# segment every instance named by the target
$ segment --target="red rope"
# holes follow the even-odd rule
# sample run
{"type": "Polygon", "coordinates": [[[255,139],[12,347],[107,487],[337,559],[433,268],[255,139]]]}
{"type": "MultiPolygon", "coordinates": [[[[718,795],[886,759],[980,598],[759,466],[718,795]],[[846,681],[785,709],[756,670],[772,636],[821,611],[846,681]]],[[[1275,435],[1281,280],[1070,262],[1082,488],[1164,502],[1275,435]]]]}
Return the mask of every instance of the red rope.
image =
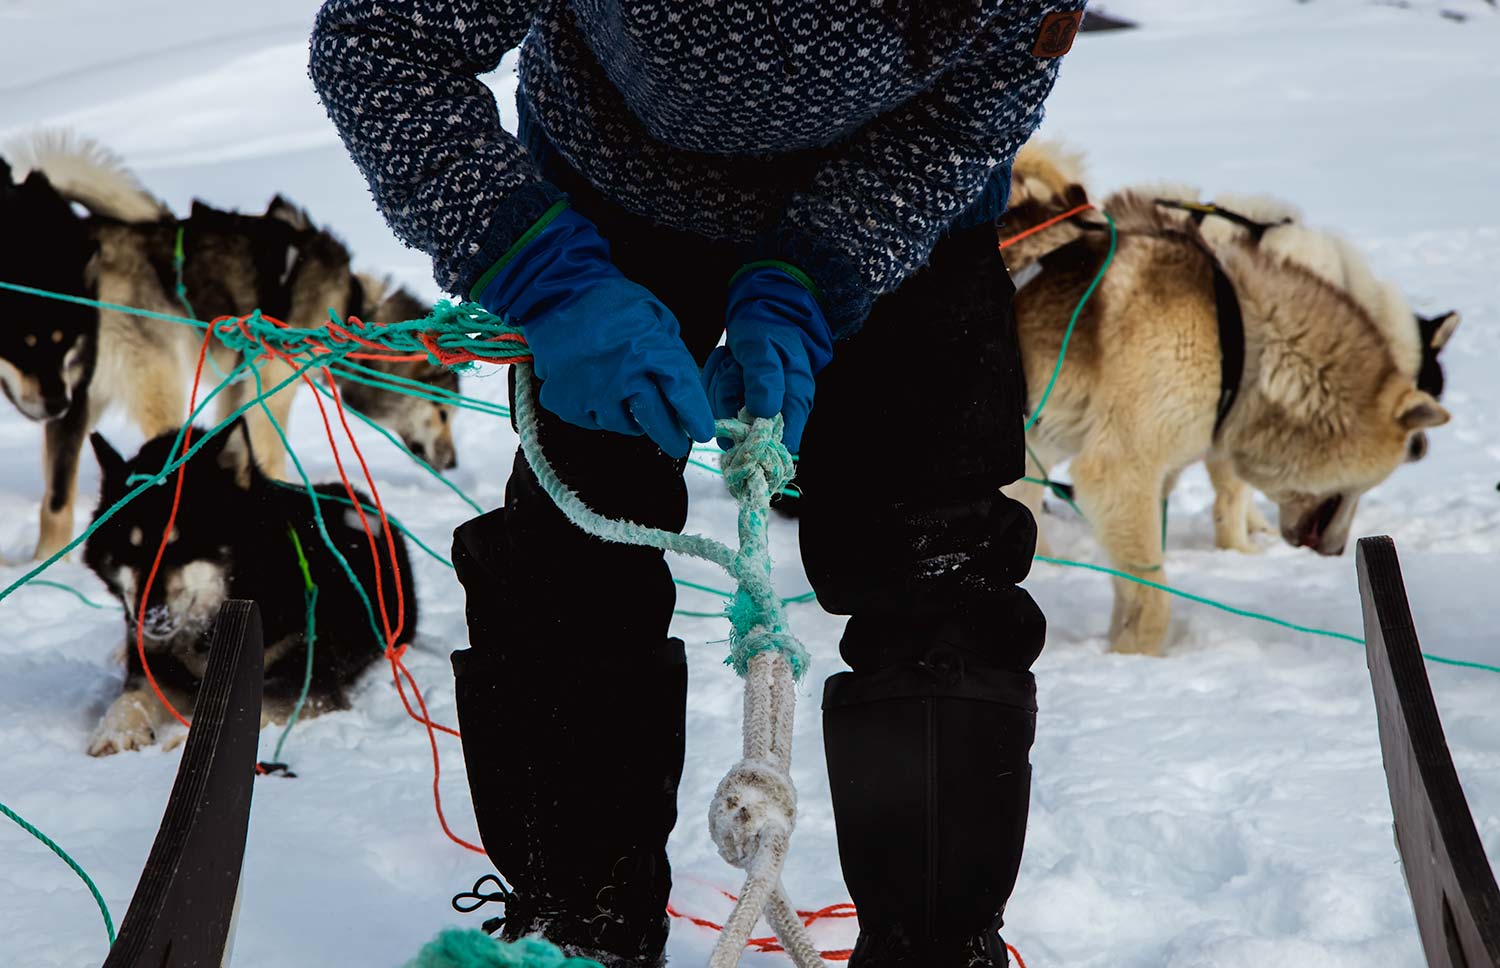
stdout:
{"type": "Polygon", "coordinates": [[[1097,207],[1091,203],[1085,203],[1056,216],[1000,242],[997,248],[1003,250],[1027,238],[1085,211],[1093,210],[1097,207]]]}
{"type": "MultiPolygon", "coordinates": [[[[797,914],[808,927],[820,920],[857,918],[855,906],[848,901],[824,907],[814,911],[798,910],[797,914]]],[[[666,911],[670,917],[687,921],[693,925],[722,933],[723,925],[707,919],[684,913],[669,904],[666,911]]],[[[746,946],[760,953],[782,953],[786,951],[774,937],[750,938],[746,946]]],[[[852,949],[835,949],[818,952],[825,961],[846,962],[852,957],[852,949]]],[[[1007,949],[1020,968],[1027,968],[1026,963],[1014,946],[1007,944],[1007,949]]],[[[724,889],[715,889],[723,896],[733,902],[737,902],[739,897],[724,889]]]]}

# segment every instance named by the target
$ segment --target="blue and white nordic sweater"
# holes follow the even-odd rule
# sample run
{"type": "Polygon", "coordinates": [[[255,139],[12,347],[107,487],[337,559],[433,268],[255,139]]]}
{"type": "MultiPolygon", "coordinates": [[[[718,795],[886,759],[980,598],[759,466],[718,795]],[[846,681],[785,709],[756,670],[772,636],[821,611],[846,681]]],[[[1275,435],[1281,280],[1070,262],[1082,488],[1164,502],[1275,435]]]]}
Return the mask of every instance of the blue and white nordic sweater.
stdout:
{"type": "Polygon", "coordinates": [[[1060,61],[1032,53],[1047,14],[1082,9],[1081,0],[326,0],[312,37],[311,76],[354,159],[369,180],[376,202],[402,240],[433,255],[438,283],[462,293],[562,195],[536,172],[523,147],[502,130],[492,94],[478,79],[524,39],[520,69],[522,111],[567,162],[616,203],[655,222],[735,243],[803,267],[822,288],[831,321],[841,336],[858,327],[875,295],[892,290],[925,262],[938,237],[961,217],[969,224],[1001,214],[1013,155],[1036,128],[1060,61]]]}

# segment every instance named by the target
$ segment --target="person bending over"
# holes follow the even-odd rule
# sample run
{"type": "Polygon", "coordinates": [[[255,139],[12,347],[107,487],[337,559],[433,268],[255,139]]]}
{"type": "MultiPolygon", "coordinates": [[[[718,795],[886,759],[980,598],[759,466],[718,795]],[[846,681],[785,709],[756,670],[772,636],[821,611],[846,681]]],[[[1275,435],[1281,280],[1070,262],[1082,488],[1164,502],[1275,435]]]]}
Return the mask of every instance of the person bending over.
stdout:
{"type": "MultiPolygon", "coordinates": [[[[395,233],[433,258],[438,283],[525,327],[541,406],[540,443],[564,480],[601,514],[680,531],[686,517],[685,459],[693,442],[710,440],[715,416],[784,414],[786,446],[799,455],[801,556],[823,609],[849,617],[840,651],[849,668],[826,681],[823,728],[842,868],[860,917],[854,968],[1005,966],[1000,918],[1017,876],[1026,824],[1035,711],[1032,665],[1044,642],[1044,616],[1023,589],[1036,535],[1029,513],[998,490],[1023,474],[1023,386],[1008,274],[995,244],[1014,154],[1033,131],[1083,12],[1080,0],[326,0],[311,38],[311,78],[395,233]],[[492,92],[478,79],[520,44],[519,138],[503,131],[492,92]]],[[[470,647],[454,653],[458,711],[475,810],[486,854],[513,887],[502,929],[508,940],[533,933],[613,968],[663,965],[670,875],[666,850],[683,765],[686,674],[683,642],[668,637],[676,593],[661,552],[598,542],[566,522],[518,454],[502,506],[457,528],[452,556],[465,593],[470,647]]]]}

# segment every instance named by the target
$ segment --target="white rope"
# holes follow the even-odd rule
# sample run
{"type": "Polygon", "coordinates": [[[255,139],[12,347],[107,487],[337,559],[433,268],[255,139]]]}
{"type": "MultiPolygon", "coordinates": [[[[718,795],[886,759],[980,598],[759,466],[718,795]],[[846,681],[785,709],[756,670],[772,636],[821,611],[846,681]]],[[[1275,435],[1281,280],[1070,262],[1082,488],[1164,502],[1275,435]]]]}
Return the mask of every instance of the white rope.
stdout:
{"type": "Polygon", "coordinates": [[[709,811],[710,833],[722,857],[748,875],[711,958],[709,968],[735,968],[763,913],[798,968],[820,968],[823,963],[780,880],[796,818],[796,792],[790,776],[796,679],[806,660],[804,647],[785,628],[784,608],[772,589],[768,529],[770,495],[786,486],[793,472],[792,460],[781,443],[782,419],[718,421],[717,430],[735,443],[724,459],[725,480],[739,503],[739,551],[704,536],[684,535],[601,516],[589,508],[559,477],[542,453],[529,364],[517,364],[515,413],[524,454],[543,489],[576,527],[603,540],[654,547],[715,562],[734,578],[739,588],[730,614],[735,627],[730,662],[746,679],[742,757],[720,783],[709,811]]]}
{"type": "Polygon", "coordinates": [[[735,968],[762,912],[798,968],[815,968],[823,962],[780,881],[796,816],[796,794],[790,775],[796,685],[789,662],[777,652],[763,652],[750,660],[746,680],[743,757],[720,783],[709,811],[709,829],[723,859],[747,872],[746,882],[709,961],[710,968],[735,968]]]}

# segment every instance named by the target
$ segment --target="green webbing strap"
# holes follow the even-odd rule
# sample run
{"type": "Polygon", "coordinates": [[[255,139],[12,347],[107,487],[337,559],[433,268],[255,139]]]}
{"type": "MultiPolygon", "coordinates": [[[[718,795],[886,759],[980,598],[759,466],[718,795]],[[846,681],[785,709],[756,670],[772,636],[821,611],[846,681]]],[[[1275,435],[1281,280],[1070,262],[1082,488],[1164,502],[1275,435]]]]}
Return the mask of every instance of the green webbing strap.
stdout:
{"type": "Polygon", "coordinates": [[[536,237],[569,206],[569,202],[565,199],[555,203],[530,227],[521,235],[493,265],[482,274],[469,290],[469,299],[476,303],[484,290],[497,274],[530,242],[536,237]]]}
{"type": "Polygon", "coordinates": [[[825,303],[824,293],[809,275],[795,265],[780,260],[768,259],[751,262],[743,266],[732,275],[729,283],[730,287],[742,276],[749,272],[762,268],[773,268],[790,276],[810,292],[821,306],[825,303]]]}
{"type": "Polygon", "coordinates": [[[286,724],[279,737],[272,755],[273,761],[280,761],[284,744],[299,718],[310,691],[314,664],[314,649],[316,638],[316,606],[318,595],[318,588],[311,577],[309,564],[296,529],[289,526],[288,531],[304,581],[306,606],[305,633],[306,662],[301,690],[286,724]]]}

